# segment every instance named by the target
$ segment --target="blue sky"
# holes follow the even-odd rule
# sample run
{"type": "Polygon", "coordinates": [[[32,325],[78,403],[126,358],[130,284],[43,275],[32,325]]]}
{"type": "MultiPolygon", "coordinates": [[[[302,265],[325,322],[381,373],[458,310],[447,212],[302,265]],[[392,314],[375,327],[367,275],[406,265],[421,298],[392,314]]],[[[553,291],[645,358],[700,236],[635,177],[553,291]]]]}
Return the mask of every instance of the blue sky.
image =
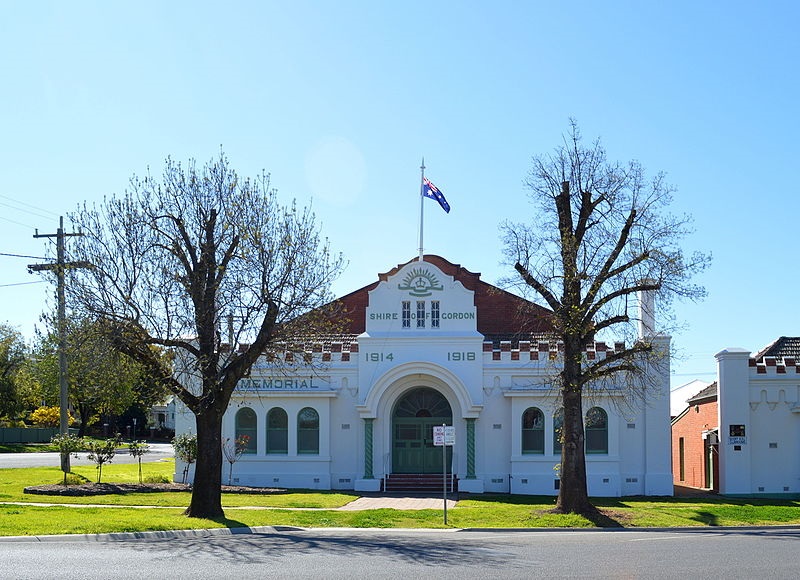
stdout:
{"type": "MultiPolygon", "coordinates": [[[[427,175],[445,194],[453,209],[448,216],[431,200],[426,206],[425,247],[495,282],[506,275],[497,225],[505,219],[522,220],[533,211],[522,185],[532,156],[553,150],[574,116],[588,140],[600,137],[612,160],[639,159],[651,174],[663,170],[677,189],[673,211],[693,214],[697,230],[685,247],[713,253],[713,265],[699,280],[710,293],[704,303],[676,305],[675,314],[687,327],[673,336],[681,357],[673,362],[673,385],[714,377],[714,353],[731,345],[757,350],[781,335],[798,335],[795,198],[800,118],[797,107],[800,9],[794,2],[363,2],[4,2],[0,30],[0,253],[43,256],[47,242],[31,235],[56,232],[58,216],[124,189],[132,173],[161,172],[164,158],[209,160],[223,148],[240,174],[253,175],[265,168],[285,201],[311,202],[333,247],[348,256],[351,266],[333,288],[337,295],[355,290],[418,252],[419,162],[424,155],[427,175]]],[[[45,284],[13,285],[37,280],[24,266],[37,260],[0,256],[0,317],[30,334],[52,288],[45,284]]]]}

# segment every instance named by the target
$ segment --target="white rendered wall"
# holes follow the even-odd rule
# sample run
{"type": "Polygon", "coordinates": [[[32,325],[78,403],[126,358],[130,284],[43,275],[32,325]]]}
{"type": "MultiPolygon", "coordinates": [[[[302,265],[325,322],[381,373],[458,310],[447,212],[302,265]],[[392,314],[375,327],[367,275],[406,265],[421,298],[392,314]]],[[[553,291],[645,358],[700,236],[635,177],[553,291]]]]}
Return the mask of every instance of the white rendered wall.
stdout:
{"type": "Polygon", "coordinates": [[[670,381],[670,337],[661,335],[653,338],[653,346],[658,352],[658,362],[651,371],[652,376],[645,393],[646,399],[643,406],[644,430],[643,436],[645,441],[644,474],[645,479],[643,493],[647,495],[672,495],[674,490],[672,469],[670,409],[669,387],[670,381]]]}
{"type": "Polygon", "coordinates": [[[720,494],[751,494],[750,476],[751,470],[750,452],[752,445],[750,419],[749,394],[749,372],[748,363],[750,352],[739,348],[728,348],[715,355],[718,367],[719,466],[720,474],[720,494]],[[735,450],[736,444],[730,442],[729,427],[733,425],[745,425],[748,441],[743,444],[738,444],[739,450],[735,450]]]}

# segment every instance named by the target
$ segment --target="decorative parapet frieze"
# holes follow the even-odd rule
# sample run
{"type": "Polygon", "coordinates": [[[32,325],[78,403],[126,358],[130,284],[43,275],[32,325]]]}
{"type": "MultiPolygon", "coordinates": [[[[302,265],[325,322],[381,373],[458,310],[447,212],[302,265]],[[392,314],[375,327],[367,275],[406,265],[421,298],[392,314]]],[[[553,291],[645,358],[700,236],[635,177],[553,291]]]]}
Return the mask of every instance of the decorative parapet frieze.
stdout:
{"type": "MultiPolygon", "coordinates": [[[[482,349],[486,356],[486,360],[516,362],[526,363],[532,361],[541,361],[558,362],[563,358],[564,344],[556,341],[520,341],[516,343],[506,340],[500,341],[484,340],[482,349]],[[487,356],[491,353],[491,357],[487,356]]],[[[602,359],[625,348],[625,342],[608,343],[604,342],[594,342],[586,345],[584,350],[587,360],[595,360],[602,359]]]]}
{"type": "MultiPolygon", "coordinates": [[[[354,338],[350,339],[344,338],[340,340],[321,340],[299,341],[274,345],[269,352],[264,353],[262,360],[269,364],[280,363],[286,363],[292,365],[327,363],[332,364],[354,362],[359,351],[358,343],[354,338]]],[[[221,345],[220,352],[230,352],[228,345],[221,345]]],[[[244,349],[239,347],[240,352],[244,349]]]]}
{"type": "Polygon", "coordinates": [[[795,357],[764,357],[760,361],[754,358],[748,359],[748,365],[751,370],[754,370],[756,375],[775,375],[800,374],[800,368],[797,364],[795,357]]]}

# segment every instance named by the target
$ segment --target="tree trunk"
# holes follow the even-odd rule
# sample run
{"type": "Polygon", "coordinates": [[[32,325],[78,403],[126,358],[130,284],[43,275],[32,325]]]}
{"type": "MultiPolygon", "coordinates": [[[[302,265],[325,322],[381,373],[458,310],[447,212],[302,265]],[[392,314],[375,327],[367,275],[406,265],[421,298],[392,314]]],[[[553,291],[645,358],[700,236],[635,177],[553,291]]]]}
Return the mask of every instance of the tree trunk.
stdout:
{"type": "Polygon", "coordinates": [[[78,406],[81,422],[78,433],[78,437],[84,437],[86,434],[86,430],[89,419],[91,414],[91,410],[88,405],[79,402],[78,406]]]}
{"type": "Polygon", "coordinates": [[[565,389],[562,396],[564,413],[562,455],[559,493],[556,505],[556,511],[563,513],[584,513],[591,508],[587,492],[584,438],[581,396],[580,391],[565,389]]]}
{"type": "Polygon", "coordinates": [[[191,501],[185,512],[186,516],[213,519],[224,518],[221,502],[222,452],[221,445],[222,413],[215,409],[211,409],[196,415],[198,457],[196,462],[191,501]]]}
{"type": "Polygon", "coordinates": [[[562,374],[563,428],[562,434],[563,438],[559,493],[555,510],[560,513],[570,513],[585,514],[593,512],[594,508],[589,501],[586,482],[586,471],[583,414],[582,409],[582,390],[579,384],[580,362],[580,353],[573,352],[577,342],[571,345],[569,339],[565,344],[564,360],[565,364],[562,374]]]}

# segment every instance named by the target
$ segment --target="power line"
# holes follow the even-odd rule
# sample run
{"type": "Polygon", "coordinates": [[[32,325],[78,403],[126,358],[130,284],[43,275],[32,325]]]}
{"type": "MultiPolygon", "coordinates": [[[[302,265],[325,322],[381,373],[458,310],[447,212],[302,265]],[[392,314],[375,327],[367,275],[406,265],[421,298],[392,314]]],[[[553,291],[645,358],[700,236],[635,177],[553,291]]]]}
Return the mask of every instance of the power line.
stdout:
{"type": "Polygon", "coordinates": [[[23,208],[19,208],[7,203],[0,202],[0,206],[3,206],[11,209],[11,210],[20,212],[44,219],[50,219],[50,216],[47,216],[42,213],[31,211],[23,208]]]}
{"type": "Polygon", "coordinates": [[[37,256],[21,255],[17,254],[5,253],[0,252],[0,256],[2,256],[24,258],[43,260],[52,259],[50,258],[41,257],[37,256]]]}
{"type": "MultiPolygon", "coordinates": [[[[38,207],[28,203],[17,200],[7,196],[0,194],[0,198],[10,201],[19,205],[24,206],[37,211],[45,214],[48,216],[56,216],[58,215],[46,209],[38,207]]],[[[1,205],[7,205],[6,203],[1,205]]],[[[44,216],[38,216],[41,217],[46,217],[44,216]]],[[[18,209],[17,207],[13,209],[18,209]]],[[[19,211],[24,211],[23,209],[19,211]]]]}
{"type": "Polygon", "coordinates": [[[26,224],[13,220],[0,216],[0,220],[2,220],[31,229],[35,230],[36,228],[35,227],[28,224],[26,224]]]}
{"type": "Polygon", "coordinates": [[[0,288],[7,287],[18,286],[34,284],[40,284],[46,282],[43,280],[38,280],[40,281],[36,281],[19,283],[6,284],[0,285],[0,288]]]}

